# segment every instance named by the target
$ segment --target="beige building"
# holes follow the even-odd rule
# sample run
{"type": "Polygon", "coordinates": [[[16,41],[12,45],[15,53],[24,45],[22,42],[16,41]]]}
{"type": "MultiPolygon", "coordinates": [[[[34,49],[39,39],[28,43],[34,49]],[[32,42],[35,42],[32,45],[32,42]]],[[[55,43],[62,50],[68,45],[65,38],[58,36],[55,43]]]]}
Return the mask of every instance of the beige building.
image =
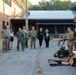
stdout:
{"type": "MultiPolygon", "coordinates": [[[[10,22],[10,18],[17,15],[18,14],[24,10],[25,10],[25,8],[23,4],[18,0],[0,0],[0,34],[2,30],[5,25],[11,25],[10,22]]],[[[1,33],[0,35],[1,37],[1,33]]]]}

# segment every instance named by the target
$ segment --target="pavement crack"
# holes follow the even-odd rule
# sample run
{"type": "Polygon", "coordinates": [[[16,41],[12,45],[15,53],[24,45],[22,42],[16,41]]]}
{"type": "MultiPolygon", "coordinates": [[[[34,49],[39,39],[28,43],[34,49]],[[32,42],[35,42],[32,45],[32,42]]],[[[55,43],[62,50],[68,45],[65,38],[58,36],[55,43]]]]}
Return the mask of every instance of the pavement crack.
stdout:
{"type": "Polygon", "coordinates": [[[35,70],[33,71],[35,71],[33,75],[45,75],[41,67],[40,60],[41,56],[40,58],[40,50],[38,48],[36,52],[37,53],[36,57],[35,66],[35,70]]]}

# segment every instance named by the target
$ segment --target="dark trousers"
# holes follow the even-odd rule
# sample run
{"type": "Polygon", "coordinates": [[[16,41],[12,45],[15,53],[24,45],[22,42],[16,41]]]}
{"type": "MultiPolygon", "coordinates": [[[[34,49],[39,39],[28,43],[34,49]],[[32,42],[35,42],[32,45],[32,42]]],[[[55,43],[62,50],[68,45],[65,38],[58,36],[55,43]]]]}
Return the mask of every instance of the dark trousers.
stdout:
{"type": "Polygon", "coordinates": [[[26,46],[28,49],[28,39],[26,39],[26,46]]]}
{"type": "Polygon", "coordinates": [[[20,42],[18,39],[17,44],[17,51],[19,51],[20,45],[21,43],[22,51],[24,51],[23,41],[21,40],[20,42]]]}
{"type": "Polygon", "coordinates": [[[43,39],[39,39],[39,46],[42,46],[43,39]]]}
{"type": "Polygon", "coordinates": [[[46,48],[49,47],[49,41],[45,41],[46,47],[46,48]]]}

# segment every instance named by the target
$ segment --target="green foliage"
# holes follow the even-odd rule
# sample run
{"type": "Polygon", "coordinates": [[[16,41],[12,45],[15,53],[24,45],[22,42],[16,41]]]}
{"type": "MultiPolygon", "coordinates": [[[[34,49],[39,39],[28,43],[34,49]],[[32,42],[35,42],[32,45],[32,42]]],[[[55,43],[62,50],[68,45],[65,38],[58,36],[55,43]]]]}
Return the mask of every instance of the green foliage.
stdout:
{"type": "MultiPolygon", "coordinates": [[[[32,5],[32,3],[28,0],[28,9],[31,10],[70,10],[75,4],[76,3],[72,3],[71,0],[66,1],[56,0],[52,0],[48,1],[46,0],[42,0],[37,4],[39,5],[32,5]]],[[[21,3],[22,1],[25,5],[26,4],[26,0],[21,0],[21,3]]]]}
{"type": "Polygon", "coordinates": [[[31,9],[32,10],[70,10],[72,6],[72,4],[71,0],[66,1],[56,0],[52,0],[48,1],[44,0],[42,0],[37,4],[39,5],[33,5],[31,9]]]}
{"type": "MultiPolygon", "coordinates": [[[[32,4],[29,0],[28,2],[28,9],[31,9],[33,5],[32,4]]],[[[22,0],[20,1],[24,4],[26,4],[26,0],[22,0]]]]}

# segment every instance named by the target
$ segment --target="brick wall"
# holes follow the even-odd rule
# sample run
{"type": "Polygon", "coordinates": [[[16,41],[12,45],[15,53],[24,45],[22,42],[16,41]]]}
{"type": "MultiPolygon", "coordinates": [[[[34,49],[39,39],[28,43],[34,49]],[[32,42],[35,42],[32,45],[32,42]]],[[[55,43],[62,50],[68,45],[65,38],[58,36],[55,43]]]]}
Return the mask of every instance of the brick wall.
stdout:
{"type": "Polygon", "coordinates": [[[10,17],[9,17],[6,15],[0,12],[0,39],[1,37],[1,32],[3,28],[3,22],[5,26],[6,24],[7,26],[7,22],[9,26],[10,24],[10,17]]]}

